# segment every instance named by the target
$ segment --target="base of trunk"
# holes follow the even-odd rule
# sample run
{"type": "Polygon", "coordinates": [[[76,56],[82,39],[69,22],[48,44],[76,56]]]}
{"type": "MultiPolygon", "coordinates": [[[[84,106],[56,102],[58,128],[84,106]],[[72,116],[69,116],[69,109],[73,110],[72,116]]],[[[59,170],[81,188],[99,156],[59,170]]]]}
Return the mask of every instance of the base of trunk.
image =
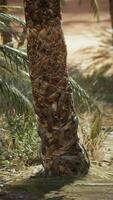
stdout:
{"type": "Polygon", "coordinates": [[[44,173],[43,171],[43,175],[48,176],[76,176],[78,177],[86,175],[90,166],[90,162],[86,151],[83,146],[81,146],[78,142],[75,147],[75,145],[71,147],[68,151],[61,155],[57,155],[59,156],[52,155],[51,158],[47,159],[44,156],[43,159],[43,164],[45,171],[44,173]]]}

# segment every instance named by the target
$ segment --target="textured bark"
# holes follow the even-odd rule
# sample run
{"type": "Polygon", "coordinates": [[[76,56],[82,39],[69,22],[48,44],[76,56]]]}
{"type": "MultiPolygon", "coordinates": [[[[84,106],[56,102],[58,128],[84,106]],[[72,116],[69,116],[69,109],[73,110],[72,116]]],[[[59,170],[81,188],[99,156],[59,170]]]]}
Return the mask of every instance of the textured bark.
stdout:
{"type": "Polygon", "coordinates": [[[7,0],[0,0],[0,5],[7,5],[7,0]]]}
{"type": "Polygon", "coordinates": [[[43,165],[47,174],[52,175],[76,175],[87,174],[89,166],[89,162],[87,154],[83,147],[80,145],[78,136],[77,135],[78,119],[77,121],[75,110],[74,111],[72,92],[68,80],[68,76],[66,64],[66,59],[67,53],[61,26],[60,0],[25,0],[25,8],[26,18],[28,33],[28,55],[30,66],[30,74],[32,85],[32,90],[34,99],[35,107],[35,111],[38,117],[38,124],[39,134],[41,138],[42,144],[42,159],[43,165]]]}
{"type": "Polygon", "coordinates": [[[113,30],[113,0],[109,0],[109,4],[110,12],[111,22],[112,28],[113,30]]]}

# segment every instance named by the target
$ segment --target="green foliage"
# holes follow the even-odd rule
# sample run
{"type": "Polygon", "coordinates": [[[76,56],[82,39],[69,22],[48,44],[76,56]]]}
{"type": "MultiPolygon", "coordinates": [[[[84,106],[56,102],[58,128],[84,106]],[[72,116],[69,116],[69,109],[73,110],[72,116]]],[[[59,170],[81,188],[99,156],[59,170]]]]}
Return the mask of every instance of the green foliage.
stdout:
{"type": "MultiPolygon", "coordinates": [[[[6,104],[7,104],[10,109],[10,104],[12,108],[14,104],[14,110],[19,111],[19,109],[16,109],[21,107],[20,112],[23,110],[25,113],[25,107],[27,111],[28,110],[32,110],[32,99],[30,81],[28,71],[28,63],[26,51],[27,50],[23,51],[21,49],[17,49],[10,47],[6,45],[2,45],[1,47],[0,45],[0,57],[1,61],[0,68],[1,73],[0,78],[0,92],[3,97],[7,97],[4,99],[9,101],[2,107],[4,108],[4,106],[6,111],[6,104]],[[18,108],[16,108],[15,102],[17,102],[17,107],[18,108]],[[12,98],[7,98],[9,96],[12,98]]],[[[70,76],[70,83],[72,87],[72,89],[74,93],[74,98],[75,104],[77,104],[78,111],[83,107],[85,108],[87,104],[87,108],[89,103],[90,106],[90,102],[89,99],[90,99],[86,93],[83,88],[81,88],[70,76]]],[[[23,27],[24,23],[24,22],[19,19],[19,18],[5,14],[1,13],[1,19],[6,20],[19,22],[23,27]]]]}
{"type": "Polygon", "coordinates": [[[26,37],[26,29],[25,22],[21,19],[13,15],[3,13],[2,11],[0,14],[0,32],[2,35],[3,39],[3,43],[6,44],[10,45],[12,46],[13,44],[12,39],[15,39],[16,42],[18,47],[23,45],[26,37]],[[19,30],[18,28],[19,25],[19,30]]]}
{"type": "Polygon", "coordinates": [[[7,85],[9,84],[1,79],[0,80],[0,93],[2,93],[1,98],[1,102],[0,102],[3,106],[1,107],[0,111],[3,112],[7,113],[8,115],[17,113],[33,113],[33,108],[32,104],[29,100],[25,95],[21,93],[21,91],[14,86],[12,85],[7,85]]]}
{"type": "MultiPolygon", "coordinates": [[[[17,45],[17,48],[11,47],[7,45],[1,45],[0,48],[0,112],[2,119],[3,117],[4,124],[2,127],[0,138],[0,159],[1,167],[11,167],[20,169],[21,168],[32,163],[36,159],[38,159],[38,148],[39,146],[36,128],[35,117],[32,102],[31,87],[28,70],[28,65],[27,56],[25,52],[20,49],[18,49],[19,45],[17,45]]],[[[2,34],[6,32],[5,37],[11,34],[12,38],[16,39],[12,45],[18,42],[18,44],[22,43],[21,38],[22,35],[19,28],[19,32],[15,30],[15,23],[17,23],[23,28],[25,27],[25,23],[21,20],[14,16],[1,13],[0,12],[0,31],[2,34]],[[7,23],[11,25],[13,22],[13,26],[7,26],[7,23]]]]}
{"type": "Polygon", "coordinates": [[[91,132],[90,137],[92,140],[96,138],[96,136],[97,138],[100,133],[101,129],[101,114],[99,109],[97,109],[94,113],[92,124],[91,128],[91,132]]]}
{"type": "Polygon", "coordinates": [[[100,10],[98,0],[90,0],[90,7],[91,11],[95,14],[93,15],[96,16],[98,21],[99,21],[99,12],[100,10]]]}
{"type": "MultiPolygon", "coordinates": [[[[25,52],[20,49],[14,48],[7,45],[1,45],[0,48],[0,112],[3,113],[11,114],[18,113],[33,113],[32,99],[31,90],[31,86],[29,77],[28,70],[27,56],[25,52]]],[[[11,32],[16,30],[12,28],[11,23],[18,23],[21,29],[21,27],[25,28],[25,22],[18,18],[18,17],[2,13],[0,13],[0,22],[3,26],[2,25],[0,31],[2,34],[4,30],[5,32],[7,27],[10,34],[12,34],[12,37],[18,37],[16,36],[18,35],[14,36],[11,32]],[[10,26],[7,26],[7,23],[9,24],[10,23],[10,26]]],[[[21,34],[19,30],[18,33],[21,37],[21,34]]],[[[4,36],[7,37],[7,35],[4,36]]]]}
{"type": "Polygon", "coordinates": [[[93,160],[96,160],[97,158],[96,153],[97,155],[99,151],[102,144],[105,139],[106,135],[104,130],[103,132],[101,129],[101,118],[102,120],[101,112],[98,106],[94,101],[80,85],[71,77],[70,78],[70,82],[73,94],[73,101],[76,106],[75,107],[79,117],[79,128],[80,136],[90,156],[93,160]]]}
{"type": "Polygon", "coordinates": [[[0,100],[0,112],[5,112],[5,114],[8,110],[8,113],[18,113],[33,112],[32,103],[31,86],[28,71],[27,63],[26,58],[27,58],[25,54],[24,56],[24,52],[22,52],[13,48],[11,48],[7,46],[2,46],[0,49],[1,54],[0,59],[0,97],[1,95],[0,100]]]}
{"type": "Polygon", "coordinates": [[[6,14],[1,12],[0,15],[0,21],[4,22],[5,24],[10,23],[18,23],[20,26],[25,27],[25,22],[21,19],[17,17],[14,15],[6,14]]]}
{"type": "Polygon", "coordinates": [[[1,144],[2,148],[0,148],[0,159],[1,167],[9,167],[16,168],[17,170],[23,167],[23,166],[27,166],[32,164],[37,160],[39,160],[39,154],[40,142],[38,137],[37,136],[37,129],[36,124],[31,115],[26,118],[26,116],[22,115],[16,115],[14,119],[14,117],[6,118],[5,121],[3,128],[5,137],[4,140],[2,136],[1,140],[1,144]]]}
{"type": "Polygon", "coordinates": [[[91,106],[91,99],[88,95],[86,91],[75,81],[77,80],[74,80],[70,75],[69,80],[69,82],[72,89],[73,97],[73,101],[75,106],[78,113],[82,111],[80,110],[86,111],[87,109],[88,111],[91,106]]]}
{"type": "Polygon", "coordinates": [[[16,71],[17,68],[17,70],[22,69],[26,70],[28,73],[28,69],[27,64],[28,64],[27,55],[25,52],[20,49],[12,48],[6,45],[2,45],[1,47],[0,45],[0,52],[3,54],[0,56],[3,56],[5,60],[7,65],[11,64],[10,65],[10,66],[13,67],[12,65],[16,65],[14,66],[16,71]]]}

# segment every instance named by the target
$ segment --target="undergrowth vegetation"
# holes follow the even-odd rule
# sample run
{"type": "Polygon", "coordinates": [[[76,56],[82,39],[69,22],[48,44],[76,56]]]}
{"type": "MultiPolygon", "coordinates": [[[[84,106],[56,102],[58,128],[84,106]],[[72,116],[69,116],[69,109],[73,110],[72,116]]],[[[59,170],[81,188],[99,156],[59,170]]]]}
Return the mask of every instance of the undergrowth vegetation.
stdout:
{"type": "Polygon", "coordinates": [[[0,137],[0,165],[5,168],[14,168],[17,170],[22,169],[26,166],[28,166],[37,162],[39,162],[39,157],[40,141],[38,137],[37,136],[37,129],[36,124],[32,117],[31,116],[27,117],[23,115],[15,115],[15,116],[1,119],[3,120],[3,121],[0,137]]]}

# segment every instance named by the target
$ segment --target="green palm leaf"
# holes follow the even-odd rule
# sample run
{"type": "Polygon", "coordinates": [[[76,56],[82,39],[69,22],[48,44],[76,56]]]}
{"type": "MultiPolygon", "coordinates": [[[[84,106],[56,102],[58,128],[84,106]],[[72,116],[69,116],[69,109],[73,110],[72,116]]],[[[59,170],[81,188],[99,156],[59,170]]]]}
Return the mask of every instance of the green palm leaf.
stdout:
{"type": "Polygon", "coordinates": [[[13,85],[8,85],[10,84],[5,81],[1,79],[0,80],[0,95],[1,93],[0,98],[1,96],[0,100],[0,104],[3,104],[0,107],[1,107],[0,111],[6,111],[6,113],[10,113],[9,114],[14,112],[19,113],[31,113],[33,112],[33,108],[32,104],[28,98],[29,97],[27,97],[19,90],[13,85]],[[3,103],[2,101],[3,99],[3,103]]]}
{"type": "MultiPolygon", "coordinates": [[[[97,19],[98,22],[99,20],[99,16],[100,10],[98,0],[89,0],[90,7],[91,13],[92,11],[94,15],[97,19]]],[[[79,6],[81,6],[83,1],[82,0],[78,0],[79,6]]]]}
{"type": "MultiPolygon", "coordinates": [[[[25,22],[21,19],[13,15],[2,13],[0,13],[0,31],[5,38],[13,38],[11,37],[15,38],[18,44],[18,46],[22,46],[23,45],[26,38],[26,27],[25,22]],[[15,25],[17,25],[18,24],[22,29],[22,31],[18,30],[15,25]]],[[[12,46],[12,43],[11,44],[12,46]]]]}
{"type": "Polygon", "coordinates": [[[99,10],[100,10],[98,1],[96,0],[90,0],[90,7],[91,11],[93,11],[95,17],[96,15],[98,22],[99,20],[99,10]]]}
{"type": "Polygon", "coordinates": [[[0,51],[3,55],[8,65],[9,65],[9,61],[11,66],[13,61],[13,64],[14,62],[17,68],[18,70],[18,67],[22,69],[24,68],[27,72],[28,70],[28,68],[27,63],[28,65],[27,55],[26,53],[20,50],[4,45],[2,46],[0,46],[0,51]]]}
{"type": "Polygon", "coordinates": [[[77,110],[79,113],[80,107],[83,107],[87,109],[89,108],[89,104],[92,105],[88,102],[90,102],[90,99],[88,95],[84,89],[70,76],[69,78],[69,82],[72,89],[73,95],[73,101],[76,106],[76,108],[78,108],[77,110]]]}
{"type": "Polygon", "coordinates": [[[4,13],[0,13],[0,21],[1,21],[7,24],[8,23],[18,23],[20,26],[25,27],[25,23],[24,20],[20,19],[20,18],[15,16],[15,15],[6,14],[4,13]]]}

